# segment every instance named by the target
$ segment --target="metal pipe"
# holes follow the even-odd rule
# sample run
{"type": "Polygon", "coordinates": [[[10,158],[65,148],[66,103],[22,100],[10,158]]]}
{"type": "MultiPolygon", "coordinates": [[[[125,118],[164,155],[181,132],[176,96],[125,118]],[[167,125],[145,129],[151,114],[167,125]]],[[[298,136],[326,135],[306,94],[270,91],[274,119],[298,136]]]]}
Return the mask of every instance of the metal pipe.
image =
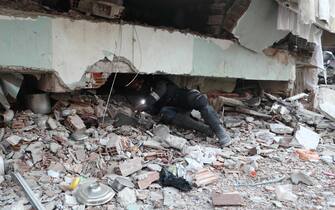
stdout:
{"type": "Polygon", "coordinates": [[[31,204],[34,209],[39,210],[45,210],[45,209],[42,205],[40,201],[36,198],[34,193],[25,180],[21,175],[20,173],[16,172],[11,172],[10,174],[13,179],[23,190],[31,204]]]}

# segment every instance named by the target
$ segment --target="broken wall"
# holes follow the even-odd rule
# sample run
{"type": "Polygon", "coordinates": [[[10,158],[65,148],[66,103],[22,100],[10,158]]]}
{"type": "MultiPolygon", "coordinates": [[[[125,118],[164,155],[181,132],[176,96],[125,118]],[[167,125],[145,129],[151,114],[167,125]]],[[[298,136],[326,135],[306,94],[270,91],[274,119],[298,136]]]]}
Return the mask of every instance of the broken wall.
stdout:
{"type": "Polygon", "coordinates": [[[164,73],[168,74],[228,78],[239,78],[257,80],[294,81],[295,67],[293,60],[289,60],[287,64],[281,63],[277,60],[259,53],[253,52],[231,41],[204,37],[192,34],[149,27],[127,24],[121,24],[102,22],[93,22],[86,20],[73,20],[61,17],[39,16],[21,13],[14,16],[0,15],[0,22],[0,65],[2,69],[16,67],[45,71],[54,71],[69,89],[82,88],[86,85],[83,77],[86,71],[104,72],[109,73],[118,71],[119,64],[123,62],[123,70],[130,72],[153,73],[164,73]],[[93,64],[106,57],[106,68],[92,69],[93,64]],[[117,61],[115,66],[115,58],[123,58],[117,61]]]}

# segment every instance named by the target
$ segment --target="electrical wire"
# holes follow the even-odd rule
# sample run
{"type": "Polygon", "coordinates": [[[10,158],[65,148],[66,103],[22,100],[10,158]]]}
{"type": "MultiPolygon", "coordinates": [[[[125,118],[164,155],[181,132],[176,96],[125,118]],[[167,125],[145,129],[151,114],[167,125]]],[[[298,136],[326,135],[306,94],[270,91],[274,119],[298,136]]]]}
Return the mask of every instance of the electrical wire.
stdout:
{"type": "MultiPolygon", "coordinates": [[[[105,120],[105,118],[108,108],[113,89],[116,79],[118,72],[118,70],[117,70],[114,75],[114,77],[112,83],[107,100],[107,102],[104,110],[103,115],[102,123],[104,124],[105,120]]],[[[113,54],[115,55],[114,56],[112,64],[112,70],[114,70],[114,59],[115,57],[116,59],[115,63],[116,62],[118,62],[119,58],[118,56],[120,56],[122,47],[122,27],[121,24],[119,30],[120,32],[119,37],[120,45],[118,55],[113,54]]],[[[117,46],[117,42],[115,48],[114,52],[116,52],[117,46]]]]}
{"type": "MultiPolygon", "coordinates": [[[[138,69],[140,69],[141,69],[142,65],[142,50],[140,40],[135,26],[134,25],[134,30],[135,34],[139,49],[140,53],[140,64],[138,69]]],[[[133,83],[136,79],[138,76],[140,72],[139,70],[138,70],[136,74],[133,78],[129,83],[124,86],[127,87],[133,83]]],[[[133,64],[134,62],[134,54],[133,56],[133,64]]]]}

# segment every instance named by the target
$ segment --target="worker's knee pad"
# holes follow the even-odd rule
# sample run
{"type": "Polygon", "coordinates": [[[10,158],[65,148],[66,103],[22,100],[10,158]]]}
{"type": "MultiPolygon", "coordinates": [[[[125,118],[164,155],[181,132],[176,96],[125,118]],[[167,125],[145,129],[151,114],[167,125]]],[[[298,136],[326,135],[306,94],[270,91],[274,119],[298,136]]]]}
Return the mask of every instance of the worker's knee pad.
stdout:
{"type": "Polygon", "coordinates": [[[192,108],[198,110],[202,108],[207,106],[208,104],[208,100],[206,95],[202,94],[197,90],[193,89],[195,90],[190,90],[190,92],[188,94],[187,99],[188,103],[191,107],[192,108]]]}

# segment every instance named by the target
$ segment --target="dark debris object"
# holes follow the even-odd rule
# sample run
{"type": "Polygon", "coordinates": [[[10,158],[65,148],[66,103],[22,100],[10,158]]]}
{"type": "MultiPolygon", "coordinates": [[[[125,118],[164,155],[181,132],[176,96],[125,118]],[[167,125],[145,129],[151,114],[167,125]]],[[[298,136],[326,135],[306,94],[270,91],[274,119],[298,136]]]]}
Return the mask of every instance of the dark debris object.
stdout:
{"type": "Polygon", "coordinates": [[[192,188],[191,184],[184,179],[185,178],[178,177],[173,174],[165,168],[162,168],[161,172],[160,170],[160,174],[159,183],[164,187],[169,187],[167,186],[173,187],[180,190],[180,191],[187,192],[191,190],[192,188]]]}

